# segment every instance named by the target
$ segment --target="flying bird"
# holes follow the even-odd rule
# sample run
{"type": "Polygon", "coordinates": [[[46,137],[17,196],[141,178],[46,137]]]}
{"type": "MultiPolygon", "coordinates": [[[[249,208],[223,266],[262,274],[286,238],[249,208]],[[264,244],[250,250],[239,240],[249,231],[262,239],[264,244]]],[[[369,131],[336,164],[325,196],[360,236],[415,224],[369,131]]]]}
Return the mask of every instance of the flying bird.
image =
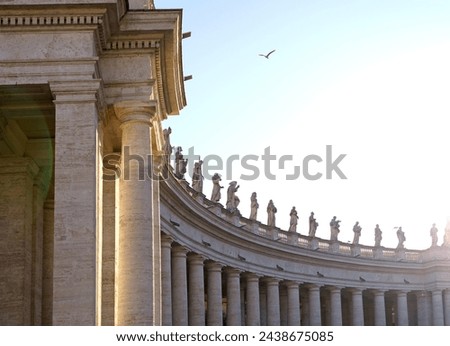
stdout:
{"type": "Polygon", "coordinates": [[[266,54],[259,54],[259,56],[262,56],[266,58],[267,59],[269,59],[269,57],[274,51],[275,53],[275,49],[266,54]]]}
{"type": "Polygon", "coordinates": [[[323,274],[318,271],[317,272],[317,276],[322,278],[325,276],[323,274]]]}
{"type": "Polygon", "coordinates": [[[366,280],[364,278],[360,276],[359,279],[361,282],[366,282],[366,280]]]}
{"type": "Polygon", "coordinates": [[[281,271],[284,271],[284,268],[278,265],[276,265],[276,268],[281,271]]]}

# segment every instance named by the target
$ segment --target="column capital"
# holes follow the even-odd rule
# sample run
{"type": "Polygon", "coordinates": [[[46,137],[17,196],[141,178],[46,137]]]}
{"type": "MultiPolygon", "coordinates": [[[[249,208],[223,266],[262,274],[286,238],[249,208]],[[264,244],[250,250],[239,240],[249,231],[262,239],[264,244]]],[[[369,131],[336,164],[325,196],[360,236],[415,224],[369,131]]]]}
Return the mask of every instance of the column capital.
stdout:
{"type": "Polygon", "coordinates": [[[251,272],[245,272],[243,275],[244,278],[248,281],[254,281],[259,282],[261,275],[256,274],[251,272]]]}
{"type": "Polygon", "coordinates": [[[190,264],[203,265],[205,260],[205,259],[203,256],[196,253],[189,253],[187,256],[188,261],[190,264]]]}
{"type": "Polygon", "coordinates": [[[228,276],[240,276],[240,275],[242,272],[242,270],[236,268],[230,267],[226,267],[225,266],[224,271],[228,276]]]}
{"type": "Polygon", "coordinates": [[[286,281],[284,281],[284,284],[288,289],[293,288],[300,288],[300,286],[302,283],[302,282],[290,280],[286,281]]]}
{"type": "Polygon", "coordinates": [[[262,278],[262,281],[268,285],[278,285],[281,280],[281,279],[273,277],[266,277],[262,278]]]}
{"type": "Polygon", "coordinates": [[[76,103],[97,102],[97,93],[100,89],[100,79],[93,79],[91,80],[80,80],[58,81],[49,81],[50,88],[54,99],[54,104],[63,103],[76,103]]]}
{"type": "Polygon", "coordinates": [[[172,247],[172,255],[176,257],[186,257],[186,256],[189,251],[188,249],[180,245],[176,245],[172,247]]]}
{"type": "Polygon", "coordinates": [[[0,174],[15,174],[26,173],[33,177],[37,175],[39,171],[39,167],[36,164],[31,158],[21,157],[6,157],[2,159],[2,164],[0,167],[0,174]]]}
{"type": "Polygon", "coordinates": [[[208,272],[212,272],[210,271],[220,272],[222,269],[223,265],[217,262],[215,262],[210,260],[205,263],[206,270],[207,268],[208,272]]]}
{"type": "Polygon", "coordinates": [[[138,101],[122,101],[114,104],[114,110],[117,117],[122,124],[130,122],[143,122],[151,125],[152,118],[156,115],[156,101],[150,101],[146,102],[138,101]]]}
{"type": "Polygon", "coordinates": [[[161,246],[170,247],[171,247],[171,245],[174,241],[172,237],[164,233],[161,233],[161,246]]]}
{"type": "Polygon", "coordinates": [[[309,289],[310,290],[320,290],[320,286],[321,287],[324,285],[313,283],[308,283],[304,285],[304,287],[309,289]]]}

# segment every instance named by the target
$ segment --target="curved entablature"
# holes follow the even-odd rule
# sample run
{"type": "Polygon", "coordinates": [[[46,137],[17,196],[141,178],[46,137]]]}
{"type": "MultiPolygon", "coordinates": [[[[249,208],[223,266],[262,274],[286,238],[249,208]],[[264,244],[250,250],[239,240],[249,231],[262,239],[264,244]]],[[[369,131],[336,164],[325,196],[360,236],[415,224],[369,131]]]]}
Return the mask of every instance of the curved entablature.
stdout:
{"type": "Polygon", "coordinates": [[[163,232],[172,237],[174,241],[192,251],[221,264],[259,275],[322,285],[395,290],[399,289],[418,290],[439,287],[450,287],[449,267],[450,249],[446,247],[438,247],[425,250],[399,250],[381,247],[358,246],[357,253],[354,246],[340,242],[332,242],[323,239],[313,238],[267,226],[229,212],[222,205],[212,202],[191,188],[185,180],[179,180],[169,173],[168,179],[161,183],[161,223],[163,232]]]}

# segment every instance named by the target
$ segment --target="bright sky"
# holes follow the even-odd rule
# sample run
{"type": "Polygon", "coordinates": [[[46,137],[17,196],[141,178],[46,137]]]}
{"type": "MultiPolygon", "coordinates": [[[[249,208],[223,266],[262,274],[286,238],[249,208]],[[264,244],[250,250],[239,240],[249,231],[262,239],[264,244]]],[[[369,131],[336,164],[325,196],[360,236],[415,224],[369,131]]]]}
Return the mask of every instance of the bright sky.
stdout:
{"type": "MultiPolygon", "coordinates": [[[[155,0],[156,8],[183,8],[183,32],[192,31],[192,37],[183,41],[184,75],[194,75],[185,85],[188,104],[179,116],[172,117],[162,125],[172,128],[171,145],[182,146],[186,156],[190,147],[204,160],[209,155],[218,155],[224,162],[232,155],[256,155],[259,159],[247,162],[260,170],[259,178],[249,180],[242,179],[254,173],[238,161],[232,162],[232,169],[211,169],[209,173],[219,172],[223,178],[222,205],[226,203],[226,190],[231,179],[239,182],[240,213],[249,217],[251,192],[257,192],[259,205],[258,220],[267,223],[267,203],[271,198],[278,209],[276,225],[287,231],[291,207],[295,205],[300,217],[298,232],[307,235],[309,213],[314,211],[319,223],[317,237],[330,239],[329,223],[334,214],[342,221],[339,239],[344,242],[353,240],[353,224],[358,220],[362,227],[361,244],[374,245],[374,225],[379,224],[383,234],[382,246],[396,247],[397,240],[394,227],[401,226],[406,233],[406,248],[425,249],[431,245],[429,231],[433,223],[437,224],[441,245],[445,226],[450,217],[450,150],[449,139],[450,86],[450,0],[379,0],[375,1],[329,0],[244,0],[183,0],[175,1],[155,0]],[[324,173],[319,180],[307,180],[303,174],[292,180],[286,179],[307,155],[319,155],[324,162],[310,161],[309,174],[324,173]],[[332,160],[346,154],[338,166],[348,179],[342,179],[335,173],[326,180],[326,145],[332,146],[332,160]],[[273,181],[265,176],[263,156],[266,147],[277,159],[270,162],[270,172],[277,177],[273,181]],[[293,160],[285,163],[285,169],[276,170],[282,155],[293,155],[293,160]],[[276,49],[268,60],[258,55],[276,49]]],[[[204,192],[210,198],[212,182],[205,179],[204,192]]],[[[210,167],[217,162],[209,160],[210,167]]]]}

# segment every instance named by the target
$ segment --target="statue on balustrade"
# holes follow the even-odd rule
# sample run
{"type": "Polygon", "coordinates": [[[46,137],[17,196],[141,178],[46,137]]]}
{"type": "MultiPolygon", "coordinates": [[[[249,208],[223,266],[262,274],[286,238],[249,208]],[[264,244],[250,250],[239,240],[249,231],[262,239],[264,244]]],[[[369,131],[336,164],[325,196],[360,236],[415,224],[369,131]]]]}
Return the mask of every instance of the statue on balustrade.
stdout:
{"type": "Polygon", "coordinates": [[[221,197],[221,189],[224,187],[220,185],[221,177],[218,173],[215,173],[212,178],[213,186],[211,197],[211,201],[218,203],[220,201],[221,197]]]}
{"type": "Polygon", "coordinates": [[[318,225],[318,223],[314,217],[314,212],[311,212],[309,219],[309,234],[307,234],[311,237],[315,237],[315,235],[318,225]]]}
{"type": "Polygon", "coordinates": [[[298,219],[299,219],[295,206],[293,206],[290,213],[290,226],[288,231],[291,232],[296,232],[297,230],[298,219]]]}
{"type": "Polygon", "coordinates": [[[179,179],[184,179],[184,174],[186,173],[188,160],[183,157],[182,151],[182,147],[178,147],[175,156],[175,165],[176,163],[175,176],[179,179]]]}
{"type": "Polygon", "coordinates": [[[359,244],[359,240],[361,235],[361,231],[362,229],[358,222],[356,222],[353,228],[354,236],[352,243],[352,244],[356,245],[359,244]]]}
{"type": "Polygon", "coordinates": [[[257,201],[257,196],[256,192],[253,192],[251,196],[251,206],[250,215],[249,219],[255,221],[256,221],[257,217],[257,210],[259,207],[259,205],[257,201]]]}
{"type": "Polygon", "coordinates": [[[239,186],[236,181],[233,181],[229,183],[229,185],[227,193],[227,201],[226,206],[227,210],[234,213],[235,212],[239,213],[238,206],[240,202],[240,201],[237,195],[236,197],[236,192],[238,191],[239,187],[239,186]]]}
{"type": "Polygon", "coordinates": [[[340,231],[339,226],[340,228],[340,223],[341,221],[336,219],[336,216],[333,216],[332,220],[330,222],[330,233],[331,231],[330,240],[333,241],[338,241],[338,235],[340,231]]]}
{"type": "Polygon", "coordinates": [[[267,225],[270,227],[276,227],[276,219],[275,214],[277,213],[277,209],[274,205],[273,201],[271,199],[268,204],[267,209],[268,218],[267,225]]]}
{"type": "Polygon", "coordinates": [[[203,162],[204,161],[200,160],[194,164],[194,169],[192,177],[192,187],[196,192],[201,193],[202,193],[203,189],[203,180],[204,178],[202,174],[202,166],[203,162]]]}
{"type": "Polygon", "coordinates": [[[377,224],[375,228],[375,247],[380,247],[381,245],[382,236],[382,232],[378,224],[377,224]]]}
{"type": "Polygon", "coordinates": [[[432,247],[436,247],[437,246],[438,238],[438,229],[436,228],[436,224],[433,224],[431,229],[430,230],[430,235],[432,239],[432,243],[431,245],[432,247]]]}
{"type": "Polygon", "coordinates": [[[167,158],[167,162],[171,161],[170,160],[170,157],[172,153],[173,149],[170,142],[170,136],[172,132],[171,128],[169,127],[168,129],[164,129],[163,131],[164,143],[163,149],[164,151],[164,156],[165,154],[167,158]]]}
{"type": "Polygon", "coordinates": [[[450,247],[450,221],[449,221],[446,227],[444,235],[444,239],[443,246],[448,247],[450,247]]]}
{"type": "Polygon", "coordinates": [[[404,249],[404,243],[406,240],[405,234],[402,230],[402,227],[399,227],[397,231],[397,235],[398,241],[397,250],[402,249],[404,249]]]}

